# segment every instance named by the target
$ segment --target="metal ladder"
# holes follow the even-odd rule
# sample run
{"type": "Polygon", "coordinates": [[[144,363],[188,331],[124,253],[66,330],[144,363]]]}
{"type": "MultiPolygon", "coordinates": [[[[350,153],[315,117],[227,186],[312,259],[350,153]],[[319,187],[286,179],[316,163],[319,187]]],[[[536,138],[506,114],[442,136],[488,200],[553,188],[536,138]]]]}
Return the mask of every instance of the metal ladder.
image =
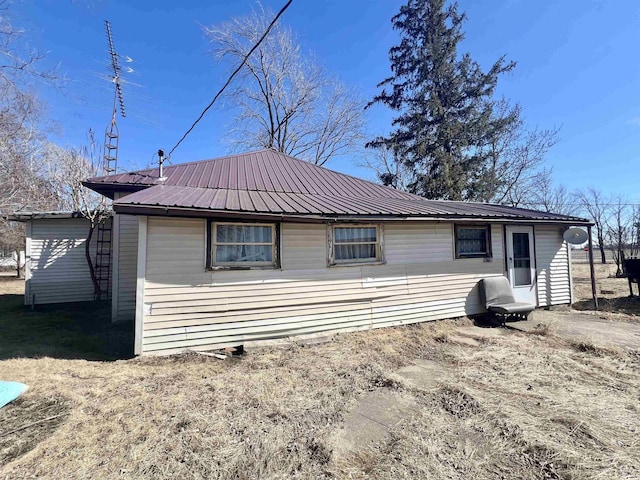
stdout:
{"type": "Polygon", "coordinates": [[[104,162],[103,168],[106,176],[115,173],[117,169],[119,135],[119,131],[115,119],[115,112],[114,117],[105,131],[104,150],[103,154],[104,162]]]}
{"type": "Polygon", "coordinates": [[[95,271],[96,279],[101,292],[97,299],[108,298],[110,293],[110,279],[111,255],[112,237],[111,218],[98,224],[97,229],[96,248],[95,271]]]}

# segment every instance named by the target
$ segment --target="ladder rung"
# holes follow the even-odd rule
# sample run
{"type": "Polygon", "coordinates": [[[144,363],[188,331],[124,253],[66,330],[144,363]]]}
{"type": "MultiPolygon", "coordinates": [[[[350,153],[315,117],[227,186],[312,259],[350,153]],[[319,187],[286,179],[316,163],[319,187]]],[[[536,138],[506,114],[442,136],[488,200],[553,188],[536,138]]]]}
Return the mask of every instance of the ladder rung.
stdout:
{"type": "Polygon", "coordinates": [[[113,139],[114,138],[118,138],[118,134],[116,133],[106,132],[105,135],[106,136],[113,139]]]}

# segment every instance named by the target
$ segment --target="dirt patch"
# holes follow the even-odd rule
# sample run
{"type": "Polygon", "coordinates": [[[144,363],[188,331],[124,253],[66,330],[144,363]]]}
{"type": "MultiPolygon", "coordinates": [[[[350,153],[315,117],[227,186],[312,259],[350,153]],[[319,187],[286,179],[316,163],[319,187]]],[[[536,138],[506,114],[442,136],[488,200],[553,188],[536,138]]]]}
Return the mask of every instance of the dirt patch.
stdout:
{"type": "Polygon", "coordinates": [[[471,415],[480,413],[481,409],[479,404],[475,399],[465,392],[455,387],[448,386],[441,389],[440,394],[440,398],[441,404],[445,411],[454,416],[460,418],[465,418],[471,415]]]}
{"type": "Polygon", "coordinates": [[[578,352],[587,353],[601,357],[608,355],[613,355],[615,356],[623,354],[620,351],[613,348],[600,346],[588,341],[569,341],[570,346],[578,352]]]}
{"type": "Polygon", "coordinates": [[[58,397],[38,397],[28,396],[24,398],[20,398],[0,410],[0,466],[6,464],[31,450],[40,442],[45,440],[54,433],[70,414],[71,405],[68,400],[58,397]]]}

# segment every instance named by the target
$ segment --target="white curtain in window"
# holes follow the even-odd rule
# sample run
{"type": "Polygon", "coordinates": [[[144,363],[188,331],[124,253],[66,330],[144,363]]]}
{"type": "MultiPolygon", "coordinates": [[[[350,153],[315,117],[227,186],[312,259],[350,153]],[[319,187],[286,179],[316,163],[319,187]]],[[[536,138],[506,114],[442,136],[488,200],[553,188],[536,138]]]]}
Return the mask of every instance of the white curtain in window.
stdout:
{"type": "Polygon", "coordinates": [[[376,227],[335,227],[334,232],[334,242],[335,260],[351,260],[376,259],[377,231],[376,227]],[[359,243],[361,242],[372,242],[370,243],[359,243]]]}
{"type": "Polygon", "coordinates": [[[216,251],[215,258],[216,262],[224,263],[231,262],[273,262],[273,230],[271,226],[239,225],[224,225],[218,224],[216,230],[216,251]]]}

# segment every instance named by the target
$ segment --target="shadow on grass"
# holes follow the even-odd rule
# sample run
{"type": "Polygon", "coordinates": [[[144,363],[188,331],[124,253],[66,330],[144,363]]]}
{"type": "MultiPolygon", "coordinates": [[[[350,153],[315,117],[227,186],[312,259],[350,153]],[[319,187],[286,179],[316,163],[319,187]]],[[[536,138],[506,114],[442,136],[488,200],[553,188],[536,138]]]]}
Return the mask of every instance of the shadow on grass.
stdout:
{"type": "MultiPolygon", "coordinates": [[[[640,316],[640,297],[636,296],[632,297],[625,296],[623,297],[614,297],[610,298],[604,297],[598,297],[598,303],[600,311],[619,313],[636,316],[640,316]]],[[[572,306],[576,310],[594,310],[594,305],[592,299],[576,301],[572,306]]]]}
{"type": "Polygon", "coordinates": [[[503,319],[496,316],[486,313],[482,313],[484,314],[480,314],[469,316],[472,320],[475,326],[482,328],[499,328],[504,327],[509,328],[509,323],[516,323],[521,322],[527,319],[512,315],[514,316],[508,316],[503,323],[503,319]]]}
{"type": "Polygon", "coordinates": [[[44,305],[32,309],[23,305],[24,295],[8,295],[0,295],[0,360],[21,357],[48,357],[66,359],[81,359],[107,361],[133,357],[133,322],[111,324],[109,302],[90,302],[44,305]]]}

